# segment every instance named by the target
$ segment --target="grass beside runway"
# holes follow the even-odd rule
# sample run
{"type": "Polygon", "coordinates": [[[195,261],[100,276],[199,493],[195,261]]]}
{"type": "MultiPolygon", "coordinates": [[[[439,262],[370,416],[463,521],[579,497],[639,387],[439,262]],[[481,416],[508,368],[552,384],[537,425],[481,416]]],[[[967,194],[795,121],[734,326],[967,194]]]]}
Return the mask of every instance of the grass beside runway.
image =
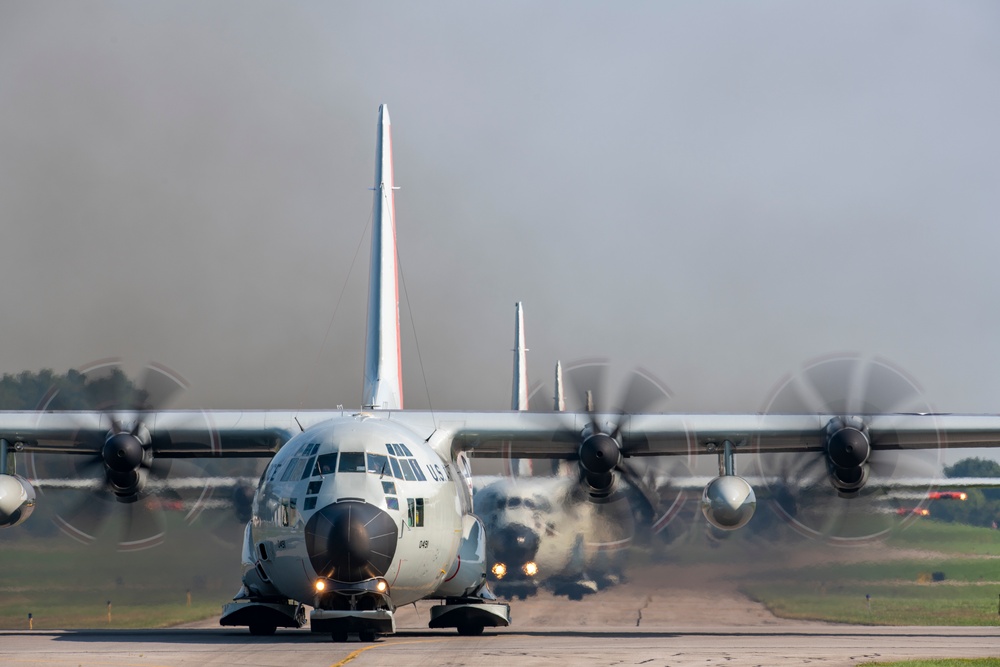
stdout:
{"type": "Polygon", "coordinates": [[[1000,583],[986,586],[970,586],[906,584],[835,584],[800,581],[786,583],[764,583],[745,586],[744,590],[752,598],[761,602],[775,615],[786,619],[827,621],[853,624],[876,625],[983,626],[999,626],[998,598],[1000,583]]]}
{"type": "Polygon", "coordinates": [[[897,530],[887,542],[889,547],[923,549],[939,553],[951,553],[965,557],[1000,557],[1000,531],[984,528],[922,519],[916,521],[904,530],[897,530]]]}
{"type": "MultiPolygon", "coordinates": [[[[240,542],[243,531],[231,520],[213,524],[207,521],[189,526],[178,516],[167,516],[167,543],[148,550],[129,553],[118,553],[116,534],[104,535],[94,544],[84,546],[52,531],[13,534],[19,527],[4,532],[0,538],[0,629],[28,629],[30,612],[34,629],[105,628],[147,628],[162,627],[219,616],[222,604],[229,602],[240,586],[240,542]],[[111,604],[109,623],[108,600],[111,604]]],[[[31,522],[44,517],[32,516],[31,522]]]]}
{"type": "Polygon", "coordinates": [[[828,549],[824,560],[805,566],[764,569],[740,588],[750,597],[761,602],[773,613],[782,618],[880,625],[939,625],[1000,626],[1000,531],[921,520],[905,530],[898,531],[881,547],[875,547],[872,558],[851,560],[851,548],[828,549]]]}
{"type": "Polygon", "coordinates": [[[911,660],[896,662],[875,662],[861,663],[856,667],[1000,667],[1000,658],[980,658],[976,659],[951,659],[929,660],[911,660]]]}

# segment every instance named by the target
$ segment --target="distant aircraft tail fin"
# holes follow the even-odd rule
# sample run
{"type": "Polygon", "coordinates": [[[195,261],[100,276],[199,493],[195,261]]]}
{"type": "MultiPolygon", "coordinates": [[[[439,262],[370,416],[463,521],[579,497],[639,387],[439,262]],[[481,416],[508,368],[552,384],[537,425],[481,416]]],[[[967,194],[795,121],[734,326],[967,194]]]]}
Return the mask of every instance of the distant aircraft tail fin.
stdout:
{"type": "Polygon", "coordinates": [[[512,397],[512,410],[525,411],[529,409],[529,399],[526,360],[526,351],[522,302],[516,302],[515,307],[515,346],[513,350],[514,356],[512,397]]]}
{"type": "Polygon", "coordinates": [[[553,407],[554,411],[561,412],[565,411],[565,400],[563,382],[563,375],[561,361],[556,361],[554,384],[555,387],[553,399],[554,404],[553,407]]]}
{"type": "Polygon", "coordinates": [[[367,409],[403,409],[403,403],[399,309],[398,271],[396,244],[391,128],[387,106],[383,104],[379,109],[377,133],[374,204],[364,380],[363,407],[367,409]]]}
{"type": "MultiPolygon", "coordinates": [[[[522,302],[516,302],[515,307],[515,331],[512,394],[511,410],[527,411],[529,407],[529,395],[527,373],[526,352],[523,307],[522,302]]],[[[505,473],[509,476],[525,477],[531,476],[533,472],[531,460],[506,458],[505,463],[505,473]]]]}

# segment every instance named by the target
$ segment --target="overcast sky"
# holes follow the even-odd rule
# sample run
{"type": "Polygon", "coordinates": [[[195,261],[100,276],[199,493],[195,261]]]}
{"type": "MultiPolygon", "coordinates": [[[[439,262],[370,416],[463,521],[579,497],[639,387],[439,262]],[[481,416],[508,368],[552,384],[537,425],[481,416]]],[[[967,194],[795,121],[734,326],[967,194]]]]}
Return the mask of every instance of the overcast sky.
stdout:
{"type": "Polygon", "coordinates": [[[591,3],[577,1],[496,3],[0,2],[0,301],[3,307],[0,372],[67,368],[118,355],[133,369],[150,360],[175,368],[193,386],[178,406],[316,408],[360,403],[375,123],[380,102],[392,113],[404,303],[404,373],[407,407],[502,409],[509,406],[514,301],[525,301],[531,380],[548,380],[554,361],[604,356],[623,369],[642,364],[670,386],[677,411],[758,411],[777,381],[811,359],[843,351],[887,358],[918,380],[936,409],[1000,412],[1000,85],[1000,8],[995,2],[709,2],[591,3]]]}

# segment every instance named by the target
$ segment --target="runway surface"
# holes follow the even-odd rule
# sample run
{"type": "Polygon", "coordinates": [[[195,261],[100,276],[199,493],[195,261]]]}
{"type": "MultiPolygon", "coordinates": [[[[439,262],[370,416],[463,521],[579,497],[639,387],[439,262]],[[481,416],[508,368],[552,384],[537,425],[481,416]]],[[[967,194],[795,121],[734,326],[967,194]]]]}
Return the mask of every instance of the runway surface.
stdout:
{"type": "Polygon", "coordinates": [[[1000,655],[1000,627],[875,627],[787,621],[774,617],[763,606],[743,596],[731,580],[719,576],[715,566],[677,568],[664,565],[637,571],[631,581],[574,603],[544,592],[523,601],[512,601],[513,626],[474,638],[459,637],[454,631],[427,631],[430,602],[397,609],[397,635],[370,643],[334,644],[328,637],[303,630],[283,630],[268,638],[251,637],[245,629],[219,628],[217,618],[166,630],[45,630],[0,632],[0,666],[46,665],[166,667],[204,665],[274,666],[279,667],[410,665],[528,666],[539,665],[606,665],[772,667],[799,665],[846,667],[869,661],[932,657],[983,657],[1000,655]]]}
{"type": "Polygon", "coordinates": [[[468,665],[473,666],[520,665],[609,665],[771,667],[794,665],[848,666],[867,661],[929,657],[980,657],[1000,654],[1000,628],[878,628],[847,626],[779,626],[764,628],[647,629],[621,628],[582,630],[578,628],[503,631],[467,639],[448,632],[410,631],[369,644],[333,644],[325,637],[302,631],[286,631],[269,638],[254,638],[242,631],[187,629],[180,630],[13,632],[0,632],[0,664],[12,667],[30,665],[135,666],[228,665],[294,667],[345,665],[360,667],[379,665],[468,665]]]}

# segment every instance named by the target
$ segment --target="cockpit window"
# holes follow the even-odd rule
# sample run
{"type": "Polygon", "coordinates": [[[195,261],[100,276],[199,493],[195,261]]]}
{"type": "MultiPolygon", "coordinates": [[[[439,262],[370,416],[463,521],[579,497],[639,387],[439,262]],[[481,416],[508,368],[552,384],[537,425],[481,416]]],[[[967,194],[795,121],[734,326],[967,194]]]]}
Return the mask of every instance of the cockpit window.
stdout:
{"type": "Polygon", "coordinates": [[[315,467],[314,465],[315,457],[310,459],[304,468],[300,479],[307,479],[312,476],[313,476],[315,467]]]}
{"type": "Polygon", "coordinates": [[[414,459],[408,459],[409,462],[415,475],[419,481],[426,481],[426,477],[422,472],[419,463],[414,459]]]}
{"type": "Polygon", "coordinates": [[[338,472],[365,472],[366,468],[364,452],[341,452],[339,461],[338,472]]]}
{"type": "Polygon", "coordinates": [[[396,458],[390,458],[390,464],[393,472],[393,476],[397,479],[403,480],[403,475],[398,462],[396,458]]]}
{"type": "Polygon", "coordinates": [[[306,464],[304,459],[299,458],[297,459],[292,459],[287,465],[279,481],[297,481],[300,477],[306,464]]]}
{"type": "Polygon", "coordinates": [[[401,456],[411,457],[412,455],[409,449],[405,445],[401,443],[397,443],[396,446],[397,450],[399,451],[401,456]]]}
{"type": "Polygon", "coordinates": [[[391,469],[390,469],[387,456],[381,454],[367,453],[367,472],[381,475],[385,474],[391,476],[391,469]]]}
{"type": "Polygon", "coordinates": [[[513,497],[508,499],[507,506],[510,508],[515,508],[521,506],[521,498],[517,497],[513,497]]]}
{"type": "Polygon", "coordinates": [[[412,469],[409,464],[408,460],[404,459],[399,459],[399,465],[402,471],[403,476],[405,480],[410,481],[416,481],[416,477],[414,474],[412,469]]]}
{"type": "Polygon", "coordinates": [[[336,471],[337,458],[338,454],[335,452],[321,455],[317,458],[316,469],[316,474],[323,475],[332,474],[336,471]]]}

